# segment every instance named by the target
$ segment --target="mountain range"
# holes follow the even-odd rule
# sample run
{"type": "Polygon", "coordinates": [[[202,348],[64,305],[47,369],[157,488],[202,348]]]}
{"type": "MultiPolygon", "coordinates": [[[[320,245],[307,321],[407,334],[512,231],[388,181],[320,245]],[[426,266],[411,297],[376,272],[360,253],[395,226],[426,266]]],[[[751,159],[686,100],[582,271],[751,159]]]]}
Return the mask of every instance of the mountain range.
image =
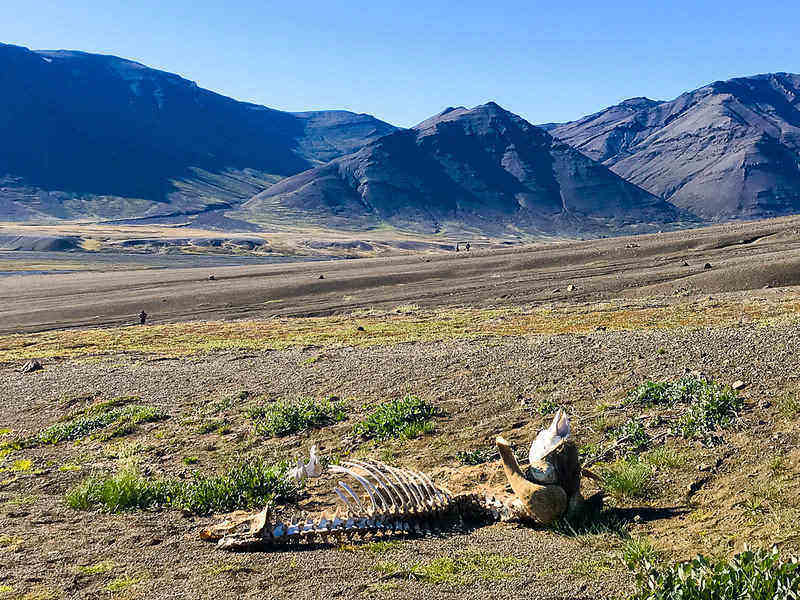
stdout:
{"type": "Polygon", "coordinates": [[[552,134],[593,159],[600,161],[623,178],[707,220],[751,219],[800,213],[800,75],[775,73],[715,82],[667,102],[634,98],[573,122],[545,126],[552,134]]]}
{"type": "Polygon", "coordinates": [[[253,220],[278,213],[291,221],[308,220],[341,228],[362,229],[386,225],[429,233],[471,231],[501,235],[517,232],[552,234],[617,231],[627,226],[656,226],[688,218],[675,207],[614,174],[610,170],[493,102],[472,109],[450,108],[412,128],[391,133],[367,144],[358,152],[334,160],[322,166],[282,180],[244,204],[243,208],[253,220]]]}
{"type": "Polygon", "coordinates": [[[32,51],[18,46],[0,45],[0,183],[0,217],[5,219],[64,218],[117,218],[200,211],[210,206],[227,206],[248,199],[275,181],[353,151],[396,128],[373,117],[341,111],[324,111],[293,114],[234,100],[199,87],[194,82],[117,57],[66,51],[32,51]]]}
{"type": "Polygon", "coordinates": [[[204,89],[179,76],[116,57],[72,51],[34,51],[18,46],[0,45],[0,221],[85,220],[111,222],[185,222],[230,229],[308,225],[349,230],[389,227],[430,233],[450,232],[529,236],[622,233],[684,226],[696,223],[800,213],[800,76],[782,72],[715,82],[667,102],[635,97],[576,121],[536,126],[490,102],[475,108],[449,108],[410,129],[400,129],[371,116],[344,111],[287,112],[238,101],[204,89]]]}

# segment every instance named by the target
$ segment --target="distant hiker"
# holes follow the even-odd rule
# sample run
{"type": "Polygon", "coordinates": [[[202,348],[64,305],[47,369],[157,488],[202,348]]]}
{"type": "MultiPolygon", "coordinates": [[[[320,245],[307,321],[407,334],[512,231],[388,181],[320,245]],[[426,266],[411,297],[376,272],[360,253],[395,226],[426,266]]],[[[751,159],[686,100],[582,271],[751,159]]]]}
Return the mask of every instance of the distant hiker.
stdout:
{"type": "Polygon", "coordinates": [[[470,251],[470,244],[468,241],[465,246],[466,250],[466,251],[470,251]]]}
{"type": "Polygon", "coordinates": [[[146,324],[147,314],[143,309],[139,315],[139,317],[140,325],[144,325],[146,324]]]}

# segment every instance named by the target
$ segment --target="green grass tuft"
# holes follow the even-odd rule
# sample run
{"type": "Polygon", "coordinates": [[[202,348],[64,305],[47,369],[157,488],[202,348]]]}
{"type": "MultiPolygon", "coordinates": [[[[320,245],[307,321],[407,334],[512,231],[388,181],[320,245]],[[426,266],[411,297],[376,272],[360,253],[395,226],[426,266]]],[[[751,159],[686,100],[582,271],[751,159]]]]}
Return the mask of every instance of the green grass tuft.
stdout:
{"type": "Polygon", "coordinates": [[[800,564],[795,558],[783,560],[776,549],[769,550],[745,551],[729,559],[710,559],[701,555],[690,561],[659,569],[646,559],[640,564],[637,576],[637,590],[630,600],[767,600],[795,598],[800,597],[800,564]]]}
{"type": "Polygon", "coordinates": [[[66,502],[72,509],[87,510],[98,507],[113,513],[151,508],[178,508],[197,514],[205,514],[261,507],[272,502],[294,499],[300,490],[293,480],[285,478],[289,465],[285,462],[270,464],[260,459],[250,459],[235,464],[222,475],[204,475],[197,472],[190,481],[168,478],[154,479],[143,477],[135,463],[128,460],[115,475],[90,477],[65,495],[66,502]]]}
{"type": "Polygon", "coordinates": [[[652,543],[647,537],[640,536],[628,537],[624,542],[621,551],[621,557],[623,562],[631,569],[635,569],[639,565],[646,561],[651,564],[655,564],[660,559],[660,554],[655,548],[652,543]]]}
{"type": "Polygon", "coordinates": [[[430,403],[414,396],[408,396],[401,400],[392,400],[379,405],[361,422],[354,429],[354,433],[368,439],[373,438],[381,439],[396,438],[407,439],[433,432],[435,428],[435,423],[433,419],[441,413],[437,407],[430,403]]]}
{"type": "Polygon", "coordinates": [[[652,467],[636,458],[619,459],[602,468],[601,473],[603,486],[606,491],[614,496],[634,498],[646,496],[651,488],[652,467]]]}
{"type": "Polygon", "coordinates": [[[256,434],[272,437],[285,436],[345,420],[346,414],[344,404],[337,398],[333,397],[326,400],[318,400],[307,398],[291,401],[279,400],[266,405],[254,408],[249,411],[249,417],[254,420],[256,434]]]}

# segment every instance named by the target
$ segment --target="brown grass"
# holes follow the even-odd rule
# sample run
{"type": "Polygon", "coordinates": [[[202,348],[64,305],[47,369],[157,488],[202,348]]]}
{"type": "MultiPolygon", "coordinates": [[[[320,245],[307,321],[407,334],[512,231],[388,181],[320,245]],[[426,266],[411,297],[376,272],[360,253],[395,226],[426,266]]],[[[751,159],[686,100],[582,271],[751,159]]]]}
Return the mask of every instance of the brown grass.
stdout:
{"type": "Polygon", "coordinates": [[[176,357],[203,354],[219,351],[274,350],[311,346],[326,348],[348,346],[371,346],[500,336],[543,335],[586,333],[597,331],[646,330],[732,326],[746,320],[761,324],[794,323],[800,314],[800,298],[792,296],[774,300],[754,299],[679,303],[627,302],[616,301],[586,306],[529,308],[420,310],[397,310],[389,312],[365,311],[345,316],[232,321],[199,321],[141,327],[67,330],[25,335],[0,336],[0,362],[40,358],[64,357],[68,358],[125,353],[139,353],[176,357]]]}

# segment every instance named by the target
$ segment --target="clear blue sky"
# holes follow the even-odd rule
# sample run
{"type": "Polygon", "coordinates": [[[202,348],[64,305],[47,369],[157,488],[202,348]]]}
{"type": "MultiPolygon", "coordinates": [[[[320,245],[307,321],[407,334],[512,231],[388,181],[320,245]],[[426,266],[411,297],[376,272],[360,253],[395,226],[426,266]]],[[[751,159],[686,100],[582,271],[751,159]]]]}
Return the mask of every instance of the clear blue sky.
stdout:
{"type": "Polygon", "coordinates": [[[0,40],[37,49],[73,49],[118,55],[178,74],[228,96],[286,110],[341,109],[370,113],[399,126],[410,126],[450,105],[472,106],[493,100],[535,123],[573,119],[635,95],[665,100],[714,80],[773,71],[800,72],[800,2],[760,0],[587,1],[473,1],[407,0],[399,2],[349,0],[277,2],[258,0],[3,0],[0,6],[0,40]]]}

